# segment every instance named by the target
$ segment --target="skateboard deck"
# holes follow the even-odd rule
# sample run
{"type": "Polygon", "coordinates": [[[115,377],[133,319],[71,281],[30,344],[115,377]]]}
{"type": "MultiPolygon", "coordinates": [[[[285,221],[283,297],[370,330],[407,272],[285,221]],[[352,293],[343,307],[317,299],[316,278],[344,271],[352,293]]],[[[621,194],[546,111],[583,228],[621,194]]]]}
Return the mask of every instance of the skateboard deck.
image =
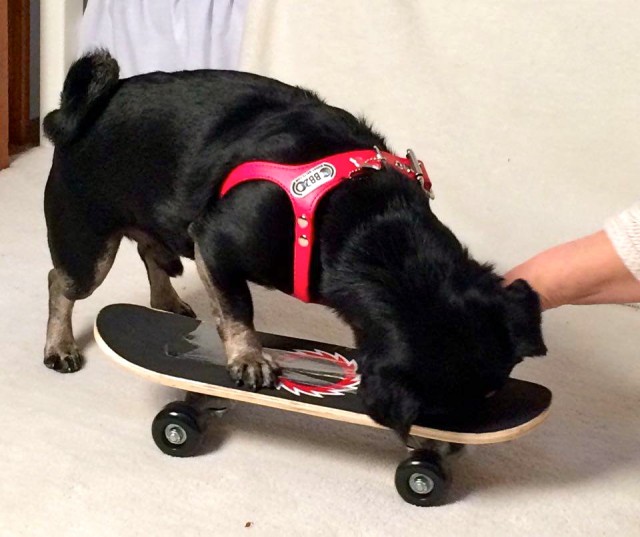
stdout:
{"type": "MultiPolygon", "coordinates": [[[[356,392],[360,380],[352,349],[330,344],[265,333],[259,334],[263,347],[280,365],[282,372],[276,388],[254,391],[236,385],[227,372],[223,345],[214,326],[199,320],[130,304],[114,304],[103,309],[97,317],[94,329],[95,338],[102,350],[118,364],[150,381],[196,393],[296,412],[356,424],[379,427],[366,413],[356,392]]],[[[511,378],[501,390],[474,408],[473,412],[458,416],[425,416],[411,428],[411,436],[461,444],[487,444],[513,440],[532,430],[543,422],[548,414],[552,396],[548,389],[538,384],[511,378]]]]}

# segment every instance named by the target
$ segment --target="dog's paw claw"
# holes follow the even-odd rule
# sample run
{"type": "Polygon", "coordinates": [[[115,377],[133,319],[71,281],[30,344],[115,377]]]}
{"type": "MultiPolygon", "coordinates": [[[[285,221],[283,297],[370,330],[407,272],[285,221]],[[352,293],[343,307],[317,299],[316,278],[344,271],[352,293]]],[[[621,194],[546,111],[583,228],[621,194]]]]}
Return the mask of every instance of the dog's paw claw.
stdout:
{"type": "Polygon", "coordinates": [[[230,364],[228,368],[231,378],[235,381],[237,386],[243,385],[252,390],[256,391],[261,388],[275,387],[279,371],[278,367],[269,355],[262,353],[260,354],[250,354],[235,358],[230,364]]]}
{"type": "Polygon", "coordinates": [[[184,316],[190,317],[192,318],[196,318],[196,314],[190,306],[185,302],[181,302],[181,306],[180,311],[176,312],[184,316]]]}
{"type": "Polygon", "coordinates": [[[189,317],[196,318],[196,315],[192,308],[187,303],[176,297],[175,301],[167,299],[157,301],[152,299],[151,304],[152,308],[189,317]]]}

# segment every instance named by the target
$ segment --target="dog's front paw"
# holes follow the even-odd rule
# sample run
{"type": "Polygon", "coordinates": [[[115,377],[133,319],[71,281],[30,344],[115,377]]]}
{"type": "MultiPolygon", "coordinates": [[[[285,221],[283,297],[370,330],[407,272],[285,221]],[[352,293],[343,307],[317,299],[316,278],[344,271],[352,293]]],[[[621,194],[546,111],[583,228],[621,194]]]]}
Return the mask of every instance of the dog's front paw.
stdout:
{"type": "Polygon", "coordinates": [[[61,373],[72,373],[81,369],[83,365],[84,361],[83,357],[75,347],[65,351],[51,351],[46,353],[44,360],[44,365],[48,368],[61,373]]]}
{"type": "Polygon", "coordinates": [[[250,352],[239,356],[238,356],[229,361],[228,368],[229,373],[232,379],[235,380],[237,385],[244,385],[254,390],[264,387],[274,387],[279,373],[279,368],[273,359],[267,354],[263,352],[250,352]]]}

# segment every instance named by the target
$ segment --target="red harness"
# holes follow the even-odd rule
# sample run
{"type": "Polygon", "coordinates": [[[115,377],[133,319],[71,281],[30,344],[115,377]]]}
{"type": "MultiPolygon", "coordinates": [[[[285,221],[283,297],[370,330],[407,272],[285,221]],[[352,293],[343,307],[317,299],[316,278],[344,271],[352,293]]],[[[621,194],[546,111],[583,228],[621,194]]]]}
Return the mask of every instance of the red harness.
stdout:
{"type": "Polygon", "coordinates": [[[310,163],[299,165],[287,165],[264,161],[248,162],[235,167],[222,184],[220,198],[239,184],[255,180],[267,180],[279,186],[289,195],[294,211],[296,224],[294,250],[293,285],[293,296],[304,302],[310,302],[309,289],[309,276],[314,238],[314,224],[315,210],[320,199],[343,181],[372,170],[381,170],[384,165],[390,166],[411,179],[419,182],[429,197],[433,198],[431,183],[423,163],[416,158],[412,150],[408,150],[406,158],[401,158],[386,152],[382,152],[377,147],[372,150],[358,150],[333,155],[310,163]]]}

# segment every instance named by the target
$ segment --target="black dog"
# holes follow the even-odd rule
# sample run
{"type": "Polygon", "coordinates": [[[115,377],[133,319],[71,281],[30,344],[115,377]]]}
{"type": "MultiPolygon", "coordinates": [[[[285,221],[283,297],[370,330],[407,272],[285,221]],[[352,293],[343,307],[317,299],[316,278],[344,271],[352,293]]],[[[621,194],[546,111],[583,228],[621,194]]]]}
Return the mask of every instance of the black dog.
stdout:
{"type": "MultiPolygon", "coordinates": [[[[46,116],[44,128],[56,147],[45,195],[45,209],[53,268],[49,275],[49,315],[44,364],[60,372],[77,371],[83,364],[72,334],[71,314],[74,301],[87,297],[105,279],[123,235],[136,240],[148,273],[153,307],[193,316],[191,308],[179,299],[168,278],[182,273],[181,257],[194,258],[212,301],[232,377],[255,388],[273,384],[277,367],[262,351],[253,328],[253,308],[247,280],[291,293],[294,217],[287,194],[275,185],[261,180],[238,186],[221,200],[217,191],[231,169],[246,161],[265,160],[291,164],[310,162],[332,154],[377,146],[387,151],[384,139],[359,118],[328,105],[311,92],[256,75],[223,71],[154,73],[119,81],[117,62],[104,51],[77,60],[65,80],[60,109],[46,116]]],[[[404,435],[420,413],[446,410],[479,399],[502,384],[522,357],[545,354],[538,297],[523,280],[504,288],[490,267],[472,260],[454,235],[434,216],[420,185],[388,167],[343,183],[327,195],[319,208],[310,282],[311,298],[335,310],[354,330],[362,379],[359,393],[372,418],[404,435]]]]}

